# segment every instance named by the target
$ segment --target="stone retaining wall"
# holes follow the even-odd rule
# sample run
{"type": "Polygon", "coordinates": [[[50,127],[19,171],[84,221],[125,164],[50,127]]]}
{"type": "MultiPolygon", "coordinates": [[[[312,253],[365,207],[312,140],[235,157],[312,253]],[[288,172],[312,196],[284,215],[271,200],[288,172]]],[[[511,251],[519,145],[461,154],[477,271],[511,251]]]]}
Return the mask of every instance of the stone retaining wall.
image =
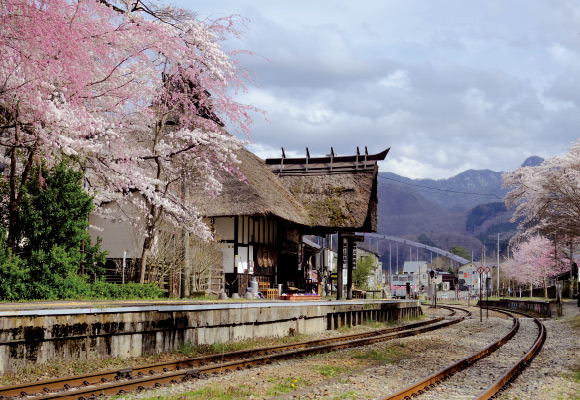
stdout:
{"type": "Polygon", "coordinates": [[[100,357],[132,357],[174,351],[187,342],[195,345],[221,343],[261,337],[282,337],[290,333],[303,334],[312,334],[347,325],[357,325],[367,320],[393,320],[421,315],[419,301],[398,301],[376,300],[372,301],[355,301],[283,302],[259,303],[255,302],[126,307],[56,310],[38,310],[0,316],[0,372],[9,371],[28,362],[43,363],[50,359],[61,358],[88,359],[100,357]]]}

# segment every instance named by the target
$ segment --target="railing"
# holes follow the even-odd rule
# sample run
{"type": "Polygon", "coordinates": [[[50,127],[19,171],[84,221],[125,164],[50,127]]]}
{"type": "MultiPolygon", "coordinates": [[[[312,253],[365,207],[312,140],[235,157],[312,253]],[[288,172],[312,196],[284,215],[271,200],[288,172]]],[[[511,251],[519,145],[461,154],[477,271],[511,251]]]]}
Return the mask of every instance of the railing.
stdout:
{"type": "Polygon", "coordinates": [[[499,299],[501,300],[482,300],[482,306],[488,305],[494,307],[499,307],[528,312],[533,312],[544,317],[551,318],[556,313],[559,317],[562,312],[560,303],[554,300],[550,301],[534,300],[499,299]]]}

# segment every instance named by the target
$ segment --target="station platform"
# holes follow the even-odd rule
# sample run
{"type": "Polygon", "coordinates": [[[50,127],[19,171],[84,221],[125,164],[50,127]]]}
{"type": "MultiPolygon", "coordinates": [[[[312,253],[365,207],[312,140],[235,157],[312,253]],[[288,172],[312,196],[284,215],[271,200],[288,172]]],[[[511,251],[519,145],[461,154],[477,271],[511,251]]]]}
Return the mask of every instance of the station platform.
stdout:
{"type": "Polygon", "coordinates": [[[580,307],[578,307],[578,301],[576,300],[564,300],[562,303],[562,317],[565,318],[572,318],[580,316],[580,307]]]}
{"type": "Polygon", "coordinates": [[[364,304],[381,302],[386,303],[397,303],[406,302],[402,300],[370,299],[337,300],[331,299],[326,300],[304,301],[268,300],[264,299],[250,300],[202,300],[180,299],[167,299],[165,300],[72,300],[17,302],[10,302],[0,303],[0,317],[11,316],[52,315],[82,314],[118,313],[149,311],[178,311],[220,309],[236,309],[270,307],[283,307],[299,305],[337,306],[342,305],[364,304]]]}
{"type": "Polygon", "coordinates": [[[29,362],[42,363],[55,358],[89,359],[99,357],[138,357],[143,355],[175,351],[184,343],[198,345],[228,342],[263,337],[282,337],[291,334],[312,334],[347,326],[358,325],[368,320],[386,321],[419,316],[422,311],[418,300],[382,300],[377,299],[292,301],[276,300],[228,300],[224,301],[186,300],[174,300],[104,301],[55,301],[0,304],[0,372],[12,370],[29,362]]]}

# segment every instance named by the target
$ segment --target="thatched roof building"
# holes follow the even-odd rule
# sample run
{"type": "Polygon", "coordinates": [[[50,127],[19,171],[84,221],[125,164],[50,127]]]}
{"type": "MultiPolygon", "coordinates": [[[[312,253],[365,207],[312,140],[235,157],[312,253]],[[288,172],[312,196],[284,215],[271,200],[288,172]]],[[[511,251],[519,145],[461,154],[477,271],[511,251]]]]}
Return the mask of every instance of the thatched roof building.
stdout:
{"type": "Polygon", "coordinates": [[[335,156],[333,150],[328,157],[311,158],[308,154],[306,158],[289,159],[284,157],[277,159],[267,159],[266,163],[283,184],[302,205],[309,215],[307,225],[322,233],[337,231],[348,231],[375,232],[377,228],[377,206],[378,202],[377,187],[377,181],[378,169],[377,162],[385,158],[389,149],[374,155],[365,154],[361,155],[357,148],[357,156],[335,156]]]}
{"type": "Polygon", "coordinates": [[[243,147],[237,152],[237,156],[241,163],[239,168],[246,180],[242,182],[236,175],[226,176],[219,180],[224,184],[221,193],[215,198],[211,198],[205,192],[189,194],[196,205],[200,214],[206,217],[253,216],[277,217],[299,225],[309,225],[309,217],[303,206],[268,168],[262,160],[243,147]]]}

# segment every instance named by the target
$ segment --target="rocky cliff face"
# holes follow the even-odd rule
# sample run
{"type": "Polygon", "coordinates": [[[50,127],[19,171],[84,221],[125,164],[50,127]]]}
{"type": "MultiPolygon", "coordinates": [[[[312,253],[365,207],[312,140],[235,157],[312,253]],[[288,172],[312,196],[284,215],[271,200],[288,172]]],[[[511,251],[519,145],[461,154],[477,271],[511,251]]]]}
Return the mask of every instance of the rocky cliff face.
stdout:
{"type": "MultiPolygon", "coordinates": [[[[481,249],[481,243],[490,240],[499,233],[505,241],[515,233],[515,224],[510,222],[511,212],[502,207],[503,199],[508,190],[502,188],[502,173],[489,170],[468,170],[448,179],[436,180],[427,179],[415,180],[387,172],[380,172],[378,181],[379,209],[379,233],[417,240],[422,234],[443,249],[447,243],[462,245],[470,250],[481,249]]],[[[522,166],[535,166],[541,164],[542,158],[534,156],[525,160],[522,166]]]]}

